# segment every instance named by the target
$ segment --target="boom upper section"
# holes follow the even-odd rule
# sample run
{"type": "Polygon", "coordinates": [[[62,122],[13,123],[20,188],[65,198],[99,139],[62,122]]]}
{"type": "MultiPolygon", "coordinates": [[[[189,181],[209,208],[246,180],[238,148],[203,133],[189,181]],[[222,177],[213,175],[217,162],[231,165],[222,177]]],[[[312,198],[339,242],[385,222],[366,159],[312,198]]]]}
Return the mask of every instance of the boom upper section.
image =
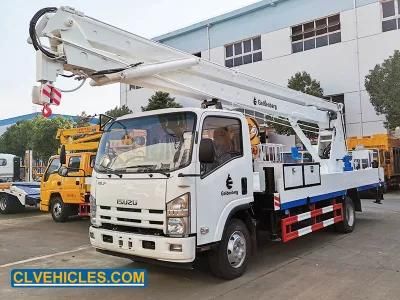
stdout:
{"type": "Polygon", "coordinates": [[[216,64],[131,33],[87,16],[69,7],[43,9],[36,14],[31,23],[30,35],[37,52],[37,82],[53,82],[65,71],[69,71],[78,76],[91,78],[91,85],[102,85],[114,83],[127,83],[197,99],[201,101],[216,98],[225,104],[245,108],[269,115],[285,117],[296,122],[299,120],[317,123],[321,129],[330,127],[330,123],[342,109],[341,105],[329,102],[319,98],[304,94],[216,64]],[[49,48],[44,47],[40,42],[41,37],[48,38],[49,48]],[[36,23],[41,18],[40,22],[36,23]]]}

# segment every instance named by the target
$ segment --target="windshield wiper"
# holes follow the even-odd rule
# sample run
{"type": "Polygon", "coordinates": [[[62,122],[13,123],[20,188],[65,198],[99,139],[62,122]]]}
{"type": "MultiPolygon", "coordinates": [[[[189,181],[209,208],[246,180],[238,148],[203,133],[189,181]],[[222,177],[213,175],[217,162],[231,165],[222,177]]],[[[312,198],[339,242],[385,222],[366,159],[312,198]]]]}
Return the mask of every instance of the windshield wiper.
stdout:
{"type": "Polygon", "coordinates": [[[126,171],[127,169],[142,168],[149,169],[154,168],[157,166],[155,165],[131,165],[133,166],[128,166],[115,169],[114,171],[126,171]]]}
{"type": "Polygon", "coordinates": [[[153,170],[150,172],[154,173],[158,173],[163,175],[169,178],[170,177],[170,173],[166,171],[162,170],[153,170]]]}
{"type": "MultiPolygon", "coordinates": [[[[163,175],[169,178],[170,177],[170,173],[167,171],[161,169],[157,170],[158,169],[152,169],[156,167],[156,165],[134,165],[132,166],[128,166],[123,168],[117,169],[119,171],[136,168],[142,168],[146,170],[147,172],[152,173],[158,173],[163,175]]],[[[141,173],[143,172],[138,172],[141,173]]]]}
{"type": "Polygon", "coordinates": [[[155,165],[133,165],[131,166],[124,167],[127,169],[132,168],[154,168],[157,166],[155,165]]]}
{"type": "Polygon", "coordinates": [[[111,175],[112,174],[120,177],[121,178],[122,178],[122,174],[120,174],[115,171],[118,171],[111,168],[102,166],[100,166],[102,170],[99,171],[108,173],[109,178],[111,175]]]}

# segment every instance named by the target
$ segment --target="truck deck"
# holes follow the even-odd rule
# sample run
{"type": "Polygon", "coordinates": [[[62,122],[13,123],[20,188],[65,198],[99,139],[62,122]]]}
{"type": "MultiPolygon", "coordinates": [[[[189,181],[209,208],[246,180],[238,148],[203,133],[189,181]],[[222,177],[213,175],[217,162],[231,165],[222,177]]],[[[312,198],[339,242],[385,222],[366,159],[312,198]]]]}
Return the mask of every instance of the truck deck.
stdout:
{"type": "Polygon", "coordinates": [[[40,182],[8,182],[6,183],[0,183],[0,212],[3,213],[17,212],[18,208],[22,208],[26,206],[38,206],[40,199],[40,182]]]}

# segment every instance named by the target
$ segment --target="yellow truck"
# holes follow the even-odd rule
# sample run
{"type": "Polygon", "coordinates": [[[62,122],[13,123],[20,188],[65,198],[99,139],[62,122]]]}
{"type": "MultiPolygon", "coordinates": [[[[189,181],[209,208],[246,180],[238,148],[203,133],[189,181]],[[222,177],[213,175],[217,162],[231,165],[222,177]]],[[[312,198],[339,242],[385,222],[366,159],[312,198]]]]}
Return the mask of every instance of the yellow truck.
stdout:
{"type": "Polygon", "coordinates": [[[377,134],[375,135],[359,137],[351,137],[347,139],[348,150],[351,150],[363,148],[373,150],[374,160],[378,162],[380,166],[384,169],[385,181],[386,187],[391,188],[398,188],[400,181],[400,139],[396,138],[389,134],[377,134]]]}
{"type": "Polygon", "coordinates": [[[89,200],[90,190],[90,181],[95,159],[96,153],[101,135],[100,125],[68,129],[62,129],[57,132],[57,137],[60,141],[61,145],[60,155],[52,156],[44,173],[41,180],[40,191],[40,210],[46,212],[51,212],[54,222],[65,222],[70,216],[88,216],[90,212],[89,200]],[[70,172],[68,177],[59,175],[59,169],[63,164],[75,172],[70,172]]]}

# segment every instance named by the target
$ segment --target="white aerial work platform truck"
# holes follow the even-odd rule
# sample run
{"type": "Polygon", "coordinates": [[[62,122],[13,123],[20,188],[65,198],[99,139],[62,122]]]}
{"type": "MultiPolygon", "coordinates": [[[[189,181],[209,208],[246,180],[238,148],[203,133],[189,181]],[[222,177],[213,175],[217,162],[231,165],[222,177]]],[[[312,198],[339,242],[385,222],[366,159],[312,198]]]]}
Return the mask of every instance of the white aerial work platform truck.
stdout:
{"type": "MultiPolygon", "coordinates": [[[[255,248],[258,231],[267,231],[273,240],[285,242],[331,225],[344,234],[353,231],[356,220],[355,211],[361,211],[361,202],[358,194],[360,190],[373,189],[379,196],[381,181],[378,168],[353,169],[351,159],[346,149],[341,105],[285,88],[210,62],[106,24],[69,7],[43,9],[34,16],[30,25],[30,40],[35,48],[37,57],[37,80],[42,85],[34,90],[34,102],[45,106],[52,103],[39,92],[44,86],[53,90],[57,76],[75,76],[79,79],[90,78],[93,86],[120,83],[132,84],[199,100],[203,108],[170,109],[131,114],[105,124],[92,176],[90,242],[100,252],[141,260],[151,260],[184,264],[193,262],[199,252],[208,251],[211,270],[218,276],[228,279],[238,277],[245,271],[250,255],[255,248]],[[249,128],[245,115],[235,109],[251,111],[258,115],[279,117],[287,119],[312,158],[312,162],[282,163],[282,145],[262,144],[252,149],[250,134],[254,135],[254,128],[249,128]],[[314,147],[304,133],[300,121],[317,124],[319,133],[318,146],[314,147]]],[[[68,176],[68,169],[61,168],[59,173],[68,176]]]]}

